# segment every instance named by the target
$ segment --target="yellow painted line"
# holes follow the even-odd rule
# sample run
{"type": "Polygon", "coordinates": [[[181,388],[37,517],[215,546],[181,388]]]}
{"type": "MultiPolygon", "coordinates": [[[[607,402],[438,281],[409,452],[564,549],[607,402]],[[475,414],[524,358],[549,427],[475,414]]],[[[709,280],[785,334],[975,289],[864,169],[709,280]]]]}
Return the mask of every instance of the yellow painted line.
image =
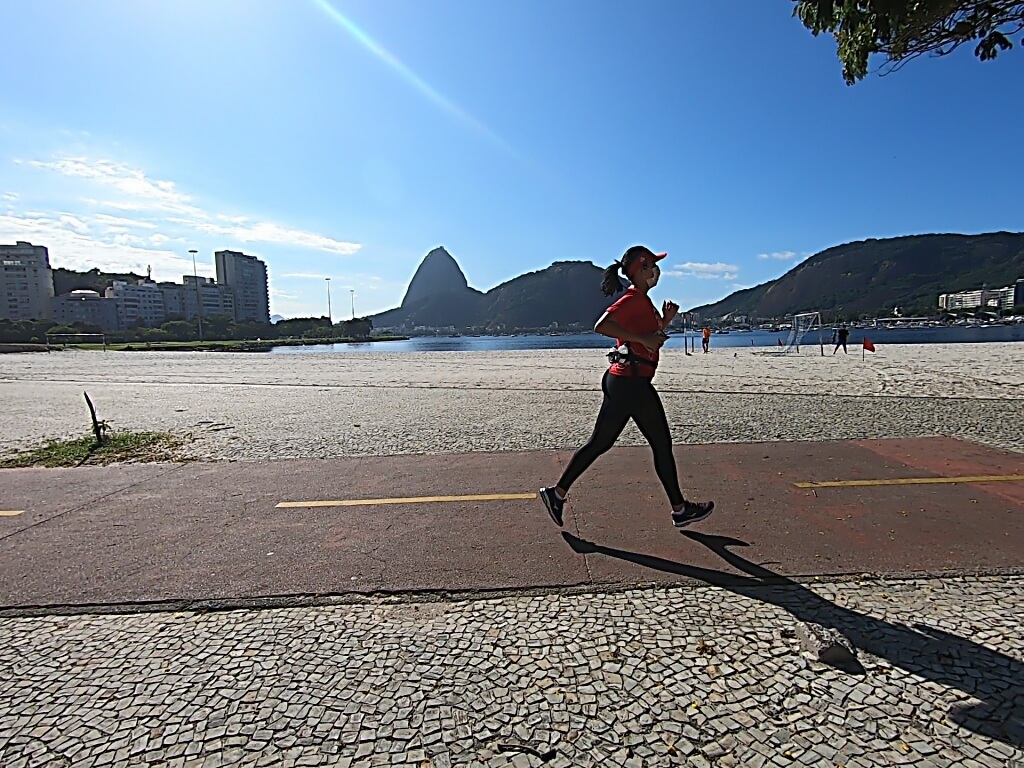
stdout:
{"type": "Polygon", "coordinates": [[[1004,482],[1019,482],[1024,481],[1024,475],[990,475],[983,476],[937,477],[864,480],[853,480],[818,482],[794,483],[796,487],[810,489],[832,487],[854,487],[941,484],[1004,482]]]}
{"type": "Polygon", "coordinates": [[[12,517],[19,516],[25,512],[22,510],[0,510],[0,517],[12,517]]]}
{"type": "Polygon", "coordinates": [[[537,499],[537,495],[533,493],[520,493],[516,494],[492,494],[448,496],[402,497],[396,498],[333,500],[322,500],[299,502],[282,502],[277,504],[275,508],[310,508],[333,507],[366,506],[398,504],[409,504],[482,501],[503,501],[537,499]]]}

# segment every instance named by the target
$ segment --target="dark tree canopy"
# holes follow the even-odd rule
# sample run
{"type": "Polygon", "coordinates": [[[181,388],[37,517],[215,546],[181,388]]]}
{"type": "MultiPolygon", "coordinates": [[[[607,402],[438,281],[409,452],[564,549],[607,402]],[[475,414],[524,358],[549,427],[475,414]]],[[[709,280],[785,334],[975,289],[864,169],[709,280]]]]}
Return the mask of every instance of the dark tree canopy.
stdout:
{"type": "Polygon", "coordinates": [[[1011,37],[1024,31],[1024,2],[1007,0],[795,0],[794,14],[815,35],[827,32],[836,38],[845,81],[851,85],[868,75],[868,59],[873,54],[884,56],[890,69],[896,69],[903,63],[925,54],[943,56],[968,43],[975,43],[975,54],[982,62],[995,58],[999,52],[1013,48],[1011,37]]]}

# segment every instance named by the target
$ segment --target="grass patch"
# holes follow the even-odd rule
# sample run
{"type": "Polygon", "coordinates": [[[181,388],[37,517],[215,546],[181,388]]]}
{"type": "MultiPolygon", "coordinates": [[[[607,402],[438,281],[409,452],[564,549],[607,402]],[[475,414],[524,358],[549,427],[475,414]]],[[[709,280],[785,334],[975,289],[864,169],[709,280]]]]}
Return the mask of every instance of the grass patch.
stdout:
{"type": "Polygon", "coordinates": [[[38,447],[0,455],[0,468],[56,467],[73,467],[85,465],[107,465],[117,463],[155,462],[162,463],[184,461],[180,449],[186,444],[184,440],[168,432],[146,432],[114,431],[107,434],[103,445],[97,445],[94,437],[89,435],[78,438],[51,440],[38,447]]]}

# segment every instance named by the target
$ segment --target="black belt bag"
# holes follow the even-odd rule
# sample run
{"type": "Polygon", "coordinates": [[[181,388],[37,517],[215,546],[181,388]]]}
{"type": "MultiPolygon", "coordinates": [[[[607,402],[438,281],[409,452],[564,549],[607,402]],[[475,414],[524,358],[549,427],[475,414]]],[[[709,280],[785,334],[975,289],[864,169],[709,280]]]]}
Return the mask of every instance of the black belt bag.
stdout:
{"type": "Polygon", "coordinates": [[[637,369],[638,365],[645,365],[656,371],[657,367],[657,363],[641,357],[634,353],[628,342],[610,351],[607,356],[611,364],[626,364],[630,365],[634,377],[638,375],[637,369]]]}

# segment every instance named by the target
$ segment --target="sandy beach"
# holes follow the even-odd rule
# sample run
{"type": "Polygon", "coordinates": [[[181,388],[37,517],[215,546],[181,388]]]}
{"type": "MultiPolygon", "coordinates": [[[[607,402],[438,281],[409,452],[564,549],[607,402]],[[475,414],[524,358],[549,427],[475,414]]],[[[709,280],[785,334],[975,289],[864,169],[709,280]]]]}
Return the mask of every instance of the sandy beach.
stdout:
{"type": "MultiPolygon", "coordinates": [[[[11,355],[0,358],[0,394],[4,403],[0,448],[13,449],[48,438],[82,434],[89,423],[82,392],[88,391],[100,414],[113,428],[172,431],[193,437],[190,450],[197,458],[222,460],[574,448],[588,436],[600,401],[599,382],[606,362],[600,349],[550,352],[280,354],[81,352],[11,355]]],[[[706,355],[667,350],[656,380],[664,401],[676,443],[903,437],[943,434],[1024,452],[1024,344],[889,345],[861,360],[860,349],[822,357],[814,347],[799,355],[779,355],[770,350],[722,349],[706,355]]],[[[630,424],[619,443],[642,444],[642,437],[630,424]]]]}

